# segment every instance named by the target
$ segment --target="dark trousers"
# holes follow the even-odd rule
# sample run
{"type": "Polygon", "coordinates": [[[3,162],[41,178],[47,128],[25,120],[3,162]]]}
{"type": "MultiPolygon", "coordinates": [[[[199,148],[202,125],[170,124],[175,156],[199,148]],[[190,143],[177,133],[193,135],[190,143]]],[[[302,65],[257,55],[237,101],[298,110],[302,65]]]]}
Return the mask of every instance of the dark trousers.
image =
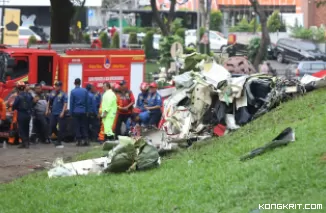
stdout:
{"type": "Polygon", "coordinates": [[[150,114],[149,126],[150,125],[155,126],[159,126],[158,125],[161,119],[162,114],[161,111],[152,111],[150,114]]]}
{"type": "Polygon", "coordinates": [[[89,130],[88,128],[89,137],[91,140],[96,141],[97,140],[100,129],[100,119],[98,118],[96,114],[92,114],[88,116],[88,124],[89,130]]]}
{"type": "Polygon", "coordinates": [[[33,120],[33,133],[35,133],[39,139],[43,142],[45,142],[49,137],[49,126],[48,121],[45,115],[35,115],[34,119],[33,120]]]}
{"type": "Polygon", "coordinates": [[[65,123],[65,118],[60,118],[60,116],[58,115],[51,115],[50,119],[51,133],[51,134],[54,133],[57,137],[58,143],[61,143],[63,141],[64,137],[64,132],[66,128],[65,123]],[[59,126],[59,130],[57,129],[57,125],[59,126]]]}
{"type": "Polygon", "coordinates": [[[88,127],[88,122],[86,113],[76,113],[74,114],[73,115],[73,122],[75,130],[75,136],[77,140],[84,140],[88,139],[88,130],[87,125],[88,127]]]}
{"type": "Polygon", "coordinates": [[[27,113],[23,112],[18,112],[17,120],[18,124],[19,137],[22,139],[22,144],[28,146],[29,144],[29,128],[31,116],[27,113]]]}
{"type": "Polygon", "coordinates": [[[124,136],[128,134],[126,132],[122,133],[121,130],[122,124],[123,122],[126,123],[128,119],[129,119],[131,115],[129,114],[119,114],[118,112],[117,117],[115,129],[115,138],[119,138],[117,136],[121,135],[125,135],[124,136]]]}

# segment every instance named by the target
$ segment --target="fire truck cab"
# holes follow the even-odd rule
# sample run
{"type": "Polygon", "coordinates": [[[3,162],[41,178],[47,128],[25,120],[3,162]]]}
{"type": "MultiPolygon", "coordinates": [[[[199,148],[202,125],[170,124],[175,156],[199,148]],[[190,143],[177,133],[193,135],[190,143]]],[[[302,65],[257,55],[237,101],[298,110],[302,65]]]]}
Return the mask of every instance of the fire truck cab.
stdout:
{"type": "Polygon", "coordinates": [[[103,83],[107,81],[112,83],[125,80],[134,94],[139,94],[139,84],[144,81],[145,73],[145,56],[143,50],[131,50],[127,49],[121,50],[83,48],[73,48],[67,49],[65,45],[55,49],[46,49],[46,46],[35,48],[19,48],[2,46],[0,49],[0,97],[5,99],[15,86],[17,81],[28,81],[29,84],[34,84],[42,81],[47,85],[53,85],[54,82],[59,80],[63,82],[63,90],[69,94],[74,87],[74,78],[80,78],[84,87],[87,83],[91,83],[101,90],[103,83]]]}

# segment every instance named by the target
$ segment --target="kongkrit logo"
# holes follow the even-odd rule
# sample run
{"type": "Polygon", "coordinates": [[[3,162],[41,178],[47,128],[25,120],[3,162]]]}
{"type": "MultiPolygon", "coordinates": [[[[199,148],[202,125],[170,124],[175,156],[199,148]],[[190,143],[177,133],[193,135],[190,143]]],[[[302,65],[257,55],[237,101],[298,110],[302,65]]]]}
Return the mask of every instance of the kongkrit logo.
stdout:
{"type": "Polygon", "coordinates": [[[21,26],[27,27],[32,26],[36,25],[35,24],[36,15],[33,14],[33,15],[28,16],[22,15],[21,18],[22,23],[21,26]]]}

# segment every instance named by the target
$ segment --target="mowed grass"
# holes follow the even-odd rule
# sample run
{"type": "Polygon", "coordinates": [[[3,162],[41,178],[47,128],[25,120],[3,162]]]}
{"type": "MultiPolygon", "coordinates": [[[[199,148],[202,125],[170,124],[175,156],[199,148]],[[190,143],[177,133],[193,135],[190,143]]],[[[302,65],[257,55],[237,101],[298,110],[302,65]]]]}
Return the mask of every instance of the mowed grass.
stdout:
{"type": "MultiPolygon", "coordinates": [[[[127,174],[109,174],[98,176],[86,176],[48,179],[45,173],[37,173],[0,186],[0,213],[41,213],[45,212],[50,213],[156,213],[180,212],[185,213],[218,213],[283,212],[326,212],[326,180],[325,163],[322,158],[326,150],[325,142],[326,136],[325,126],[326,122],[326,90],[320,90],[284,104],[267,114],[226,137],[214,139],[204,146],[198,146],[170,156],[164,157],[161,167],[150,171],[127,174]],[[277,149],[245,162],[240,162],[239,157],[251,150],[263,145],[271,140],[287,127],[295,128],[296,135],[296,141],[285,147],[277,149]],[[324,210],[265,210],[255,211],[259,205],[264,203],[291,204],[323,204],[324,210]]],[[[95,150],[82,157],[101,156],[103,152],[95,150]]]]}

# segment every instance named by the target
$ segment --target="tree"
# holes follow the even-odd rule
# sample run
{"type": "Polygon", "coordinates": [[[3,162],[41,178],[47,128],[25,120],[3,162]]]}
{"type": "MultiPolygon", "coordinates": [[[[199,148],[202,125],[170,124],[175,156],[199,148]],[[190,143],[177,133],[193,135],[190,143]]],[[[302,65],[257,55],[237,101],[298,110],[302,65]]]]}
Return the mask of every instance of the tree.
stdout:
{"type": "Polygon", "coordinates": [[[324,6],[326,6],[326,0],[316,0],[317,7],[324,6]]]}
{"type": "Polygon", "coordinates": [[[223,15],[221,11],[212,11],[210,14],[210,30],[218,31],[222,30],[220,29],[223,21],[223,15]]]}
{"type": "Polygon", "coordinates": [[[173,20],[175,14],[175,10],[176,0],[170,0],[170,7],[167,20],[165,20],[160,17],[159,10],[157,9],[156,0],[150,0],[153,17],[156,22],[161,30],[163,36],[168,36],[170,33],[170,25],[173,20]]]}
{"type": "Polygon", "coordinates": [[[267,27],[270,33],[271,32],[275,32],[280,31],[280,30],[282,26],[282,22],[280,17],[279,12],[277,9],[276,12],[275,10],[269,18],[268,17],[267,23],[267,27]]]}
{"type": "Polygon", "coordinates": [[[253,7],[254,11],[259,17],[261,23],[262,35],[260,43],[260,47],[258,53],[255,58],[253,63],[254,67],[258,70],[259,64],[263,61],[265,53],[266,53],[267,49],[267,47],[270,43],[270,38],[269,33],[267,27],[267,18],[265,13],[261,7],[258,1],[259,0],[249,0],[251,4],[253,7]]]}
{"type": "Polygon", "coordinates": [[[51,43],[56,43],[65,44],[70,43],[70,25],[75,15],[76,9],[74,5],[82,6],[85,4],[85,0],[50,0],[51,6],[51,43]]]}

